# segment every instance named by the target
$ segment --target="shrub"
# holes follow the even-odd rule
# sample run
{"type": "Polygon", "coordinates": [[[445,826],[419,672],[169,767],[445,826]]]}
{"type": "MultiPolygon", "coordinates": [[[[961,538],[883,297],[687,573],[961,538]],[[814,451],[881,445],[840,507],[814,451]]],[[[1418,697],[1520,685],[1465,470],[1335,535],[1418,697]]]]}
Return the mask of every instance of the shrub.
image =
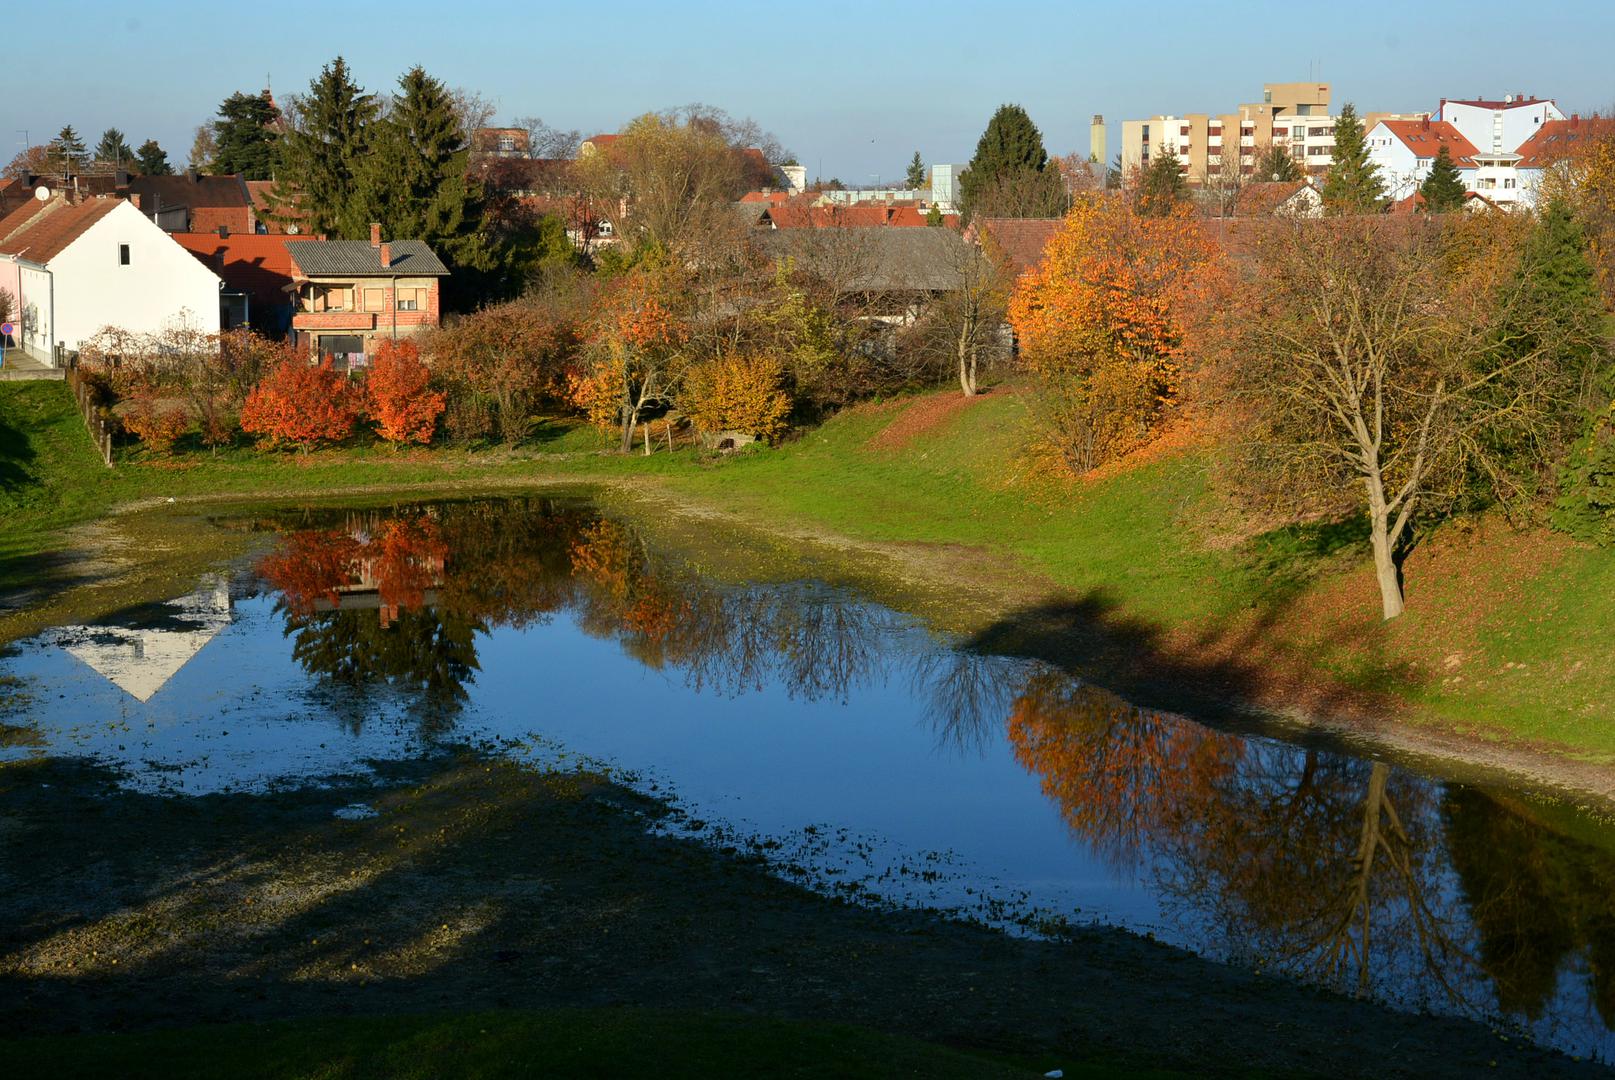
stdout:
{"type": "Polygon", "coordinates": [[[375,351],[365,383],[365,393],[368,412],[383,439],[395,443],[406,442],[429,443],[446,402],[444,393],[430,388],[430,373],[413,341],[384,341],[375,351]]]}
{"type": "Polygon", "coordinates": [[[792,401],[783,388],[785,366],[775,357],[724,356],[698,364],[688,372],[679,401],[697,430],[706,435],[724,431],[737,431],[771,442],[785,431],[792,401]]]}
{"type": "Polygon", "coordinates": [[[244,430],[259,437],[271,447],[292,443],[306,452],[316,441],[340,441],[351,433],[358,417],[355,395],[345,377],[333,370],[328,359],[314,366],[300,357],[286,357],[250,392],[242,412],[241,423],[244,430]]]}
{"type": "Polygon", "coordinates": [[[138,379],[130,384],[127,394],[128,406],[121,419],[124,430],[135,437],[149,450],[159,453],[169,452],[190,425],[190,420],[183,405],[163,403],[157,384],[149,379],[138,379]]]}

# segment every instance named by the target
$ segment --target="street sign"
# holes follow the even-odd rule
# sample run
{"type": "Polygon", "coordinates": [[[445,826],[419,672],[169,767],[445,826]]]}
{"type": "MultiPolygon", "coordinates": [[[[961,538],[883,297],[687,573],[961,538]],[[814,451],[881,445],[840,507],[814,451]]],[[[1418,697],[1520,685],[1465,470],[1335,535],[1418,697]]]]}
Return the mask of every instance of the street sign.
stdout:
{"type": "Polygon", "coordinates": [[[14,325],[10,322],[0,323],[0,367],[4,366],[4,359],[7,341],[15,331],[14,325]]]}

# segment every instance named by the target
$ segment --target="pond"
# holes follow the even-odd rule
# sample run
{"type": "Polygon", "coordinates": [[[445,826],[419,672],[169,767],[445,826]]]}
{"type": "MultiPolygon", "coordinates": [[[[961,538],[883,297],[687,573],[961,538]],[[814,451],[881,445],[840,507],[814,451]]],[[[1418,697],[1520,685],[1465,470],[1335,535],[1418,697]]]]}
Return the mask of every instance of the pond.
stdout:
{"type": "Polygon", "coordinates": [[[870,903],[935,907],[1022,933],[1057,935],[1069,924],[1113,923],[1210,956],[1418,1009],[1494,1019],[1576,1054],[1615,1052],[1615,831],[1599,816],[1522,793],[1457,783],[1386,761],[1219,729],[1142,708],[1036,660],[978,654],[852,592],[813,579],[739,585],[704,575],[581,498],[463,499],[363,509],[308,509],[220,519],[213,526],[261,533],[261,555],[175,599],[41,634],[0,654],[10,696],[0,696],[0,760],[80,756],[117,768],[125,785],[174,798],[316,783],[466,743],[548,767],[596,767],[677,807],[656,827],[762,852],[779,875],[870,903]]]}

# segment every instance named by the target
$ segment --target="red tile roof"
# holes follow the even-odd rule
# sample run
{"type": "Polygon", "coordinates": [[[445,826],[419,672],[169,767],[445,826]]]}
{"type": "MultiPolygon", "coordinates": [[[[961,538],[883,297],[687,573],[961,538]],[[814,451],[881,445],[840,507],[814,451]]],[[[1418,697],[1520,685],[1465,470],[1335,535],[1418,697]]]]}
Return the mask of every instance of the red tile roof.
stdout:
{"type": "Polygon", "coordinates": [[[1521,156],[1517,168],[1540,168],[1559,160],[1571,153],[1584,141],[1615,134],[1615,118],[1577,116],[1566,120],[1545,121],[1517,151],[1521,156]]]}
{"type": "Polygon", "coordinates": [[[1025,273],[1041,261],[1044,248],[1063,224],[1063,219],[999,218],[984,218],[979,223],[979,231],[987,235],[985,246],[994,247],[1007,258],[1017,274],[1025,273]]]}
{"type": "MultiPolygon", "coordinates": [[[[879,227],[923,227],[929,225],[928,212],[915,206],[861,205],[839,205],[817,206],[786,203],[768,208],[765,215],[776,228],[879,227]]],[[[958,215],[944,214],[942,224],[946,226],[957,227],[958,215]]]]}
{"type": "Polygon", "coordinates": [[[778,205],[788,202],[791,196],[788,192],[780,191],[753,191],[743,195],[739,201],[746,204],[763,203],[778,205]]]}
{"type": "Polygon", "coordinates": [[[123,200],[112,198],[96,198],[75,204],[58,197],[43,206],[44,211],[0,240],[0,254],[14,255],[39,264],[47,264],[87,231],[93,225],[122,204],[123,200]]]}
{"type": "Polygon", "coordinates": [[[1257,182],[1245,185],[1240,191],[1236,200],[1235,211],[1238,216],[1260,216],[1273,214],[1278,208],[1308,185],[1304,180],[1291,181],[1257,182]]]}
{"type": "Polygon", "coordinates": [[[1437,156],[1442,145],[1446,145],[1455,163],[1473,167],[1472,157],[1479,151],[1451,122],[1431,120],[1384,120],[1381,124],[1419,158],[1433,158],[1437,156]]]}
{"type": "Polygon", "coordinates": [[[285,287],[294,283],[295,267],[287,245],[304,241],[309,238],[276,235],[238,234],[221,237],[216,232],[171,233],[173,239],[221,277],[229,288],[251,294],[256,303],[273,305],[287,302],[285,287]]]}

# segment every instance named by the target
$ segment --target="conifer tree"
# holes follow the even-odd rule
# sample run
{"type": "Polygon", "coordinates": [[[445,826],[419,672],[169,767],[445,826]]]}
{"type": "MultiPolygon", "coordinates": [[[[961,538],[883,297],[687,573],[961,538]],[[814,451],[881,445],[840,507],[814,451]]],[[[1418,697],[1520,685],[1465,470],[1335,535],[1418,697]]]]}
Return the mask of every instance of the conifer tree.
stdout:
{"type": "Polygon", "coordinates": [[[1256,182],[1292,182],[1302,179],[1301,170],[1291,155],[1282,145],[1272,144],[1266,151],[1256,166],[1252,179],[1256,182]]]}
{"type": "Polygon", "coordinates": [[[1057,170],[1048,169],[1049,161],[1039,130],[1021,105],[1005,104],[995,112],[978,143],[974,157],[960,179],[962,211],[966,217],[1009,210],[1018,216],[1059,216],[1069,201],[1057,170]]]}
{"type": "Polygon", "coordinates": [[[920,152],[916,150],[911,161],[908,166],[905,178],[907,186],[911,190],[923,188],[926,184],[927,178],[927,171],[922,159],[920,152]]]}
{"type": "Polygon", "coordinates": [[[1322,191],[1326,211],[1331,214],[1369,214],[1382,210],[1385,195],[1383,183],[1377,168],[1370,160],[1364,131],[1353,104],[1347,103],[1336,120],[1332,160],[1322,191]]]}
{"type": "Polygon", "coordinates": [[[64,177],[77,172],[82,165],[86,156],[85,145],[72,126],[67,124],[58,134],[49,146],[49,159],[53,168],[61,172],[64,177]]]}
{"type": "Polygon", "coordinates": [[[354,192],[344,212],[342,232],[361,235],[372,221],[382,223],[384,236],[425,240],[457,273],[493,270],[491,253],[481,231],[484,199],[480,185],[468,177],[467,162],[469,150],[449,88],[417,66],[403,74],[386,119],[374,122],[369,154],[355,176],[354,192]]]}
{"type": "Polygon", "coordinates": [[[1443,144],[1439,150],[1429,174],[1420,186],[1419,190],[1424,199],[1424,209],[1427,213],[1438,214],[1461,210],[1464,201],[1465,189],[1458,170],[1453,162],[1447,146],[1443,144]]]}
{"type": "Polygon", "coordinates": [[[226,98],[219,106],[218,119],[212,122],[216,151],[212,163],[217,172],[228,174],[241,173],[246,180],[267,180],[273,178],[279,159],[279,136],[273,125],[281,116],[266,92],[255,94],[237,92],[226,98]]]}
{"type": "Polygon", "coordinates": [[[142,175],[153,176],[171,175],[173,171],[165,152],[155,140],[147,139],[136,152],[136,168],[142,175]]]}
{"type": "Polygon", "coordinates": [[[1137,211],[1146,216],[1166,217],[1173,213],[1187,196],[1187,186],[1179,160],[1170,146],[1163,144],[1141,176],[1137,196],[1137,211]]]}
{"type": "Polygon", "coordinates": [[[282,160],[270,198],[270,216],[284,222],[295,222],[306,232],[334,234],[357,240],[368,235],[368,222],[352,212],[357,173],[365,167],[370,124],[377,118],[379,107],[374,97],[368,94],[353,80],[345,60],[339,56],[312,81],[309,94],[301,103],[299,124],[282,139],[282,160]]]}
{"type": "Polygon", "coordinates": [[[94,153],[94,161],[125,168],[131,165],[135,155],[128,145],[122,132],[115,128],[108,128],[102,135],[94,153]]]}

